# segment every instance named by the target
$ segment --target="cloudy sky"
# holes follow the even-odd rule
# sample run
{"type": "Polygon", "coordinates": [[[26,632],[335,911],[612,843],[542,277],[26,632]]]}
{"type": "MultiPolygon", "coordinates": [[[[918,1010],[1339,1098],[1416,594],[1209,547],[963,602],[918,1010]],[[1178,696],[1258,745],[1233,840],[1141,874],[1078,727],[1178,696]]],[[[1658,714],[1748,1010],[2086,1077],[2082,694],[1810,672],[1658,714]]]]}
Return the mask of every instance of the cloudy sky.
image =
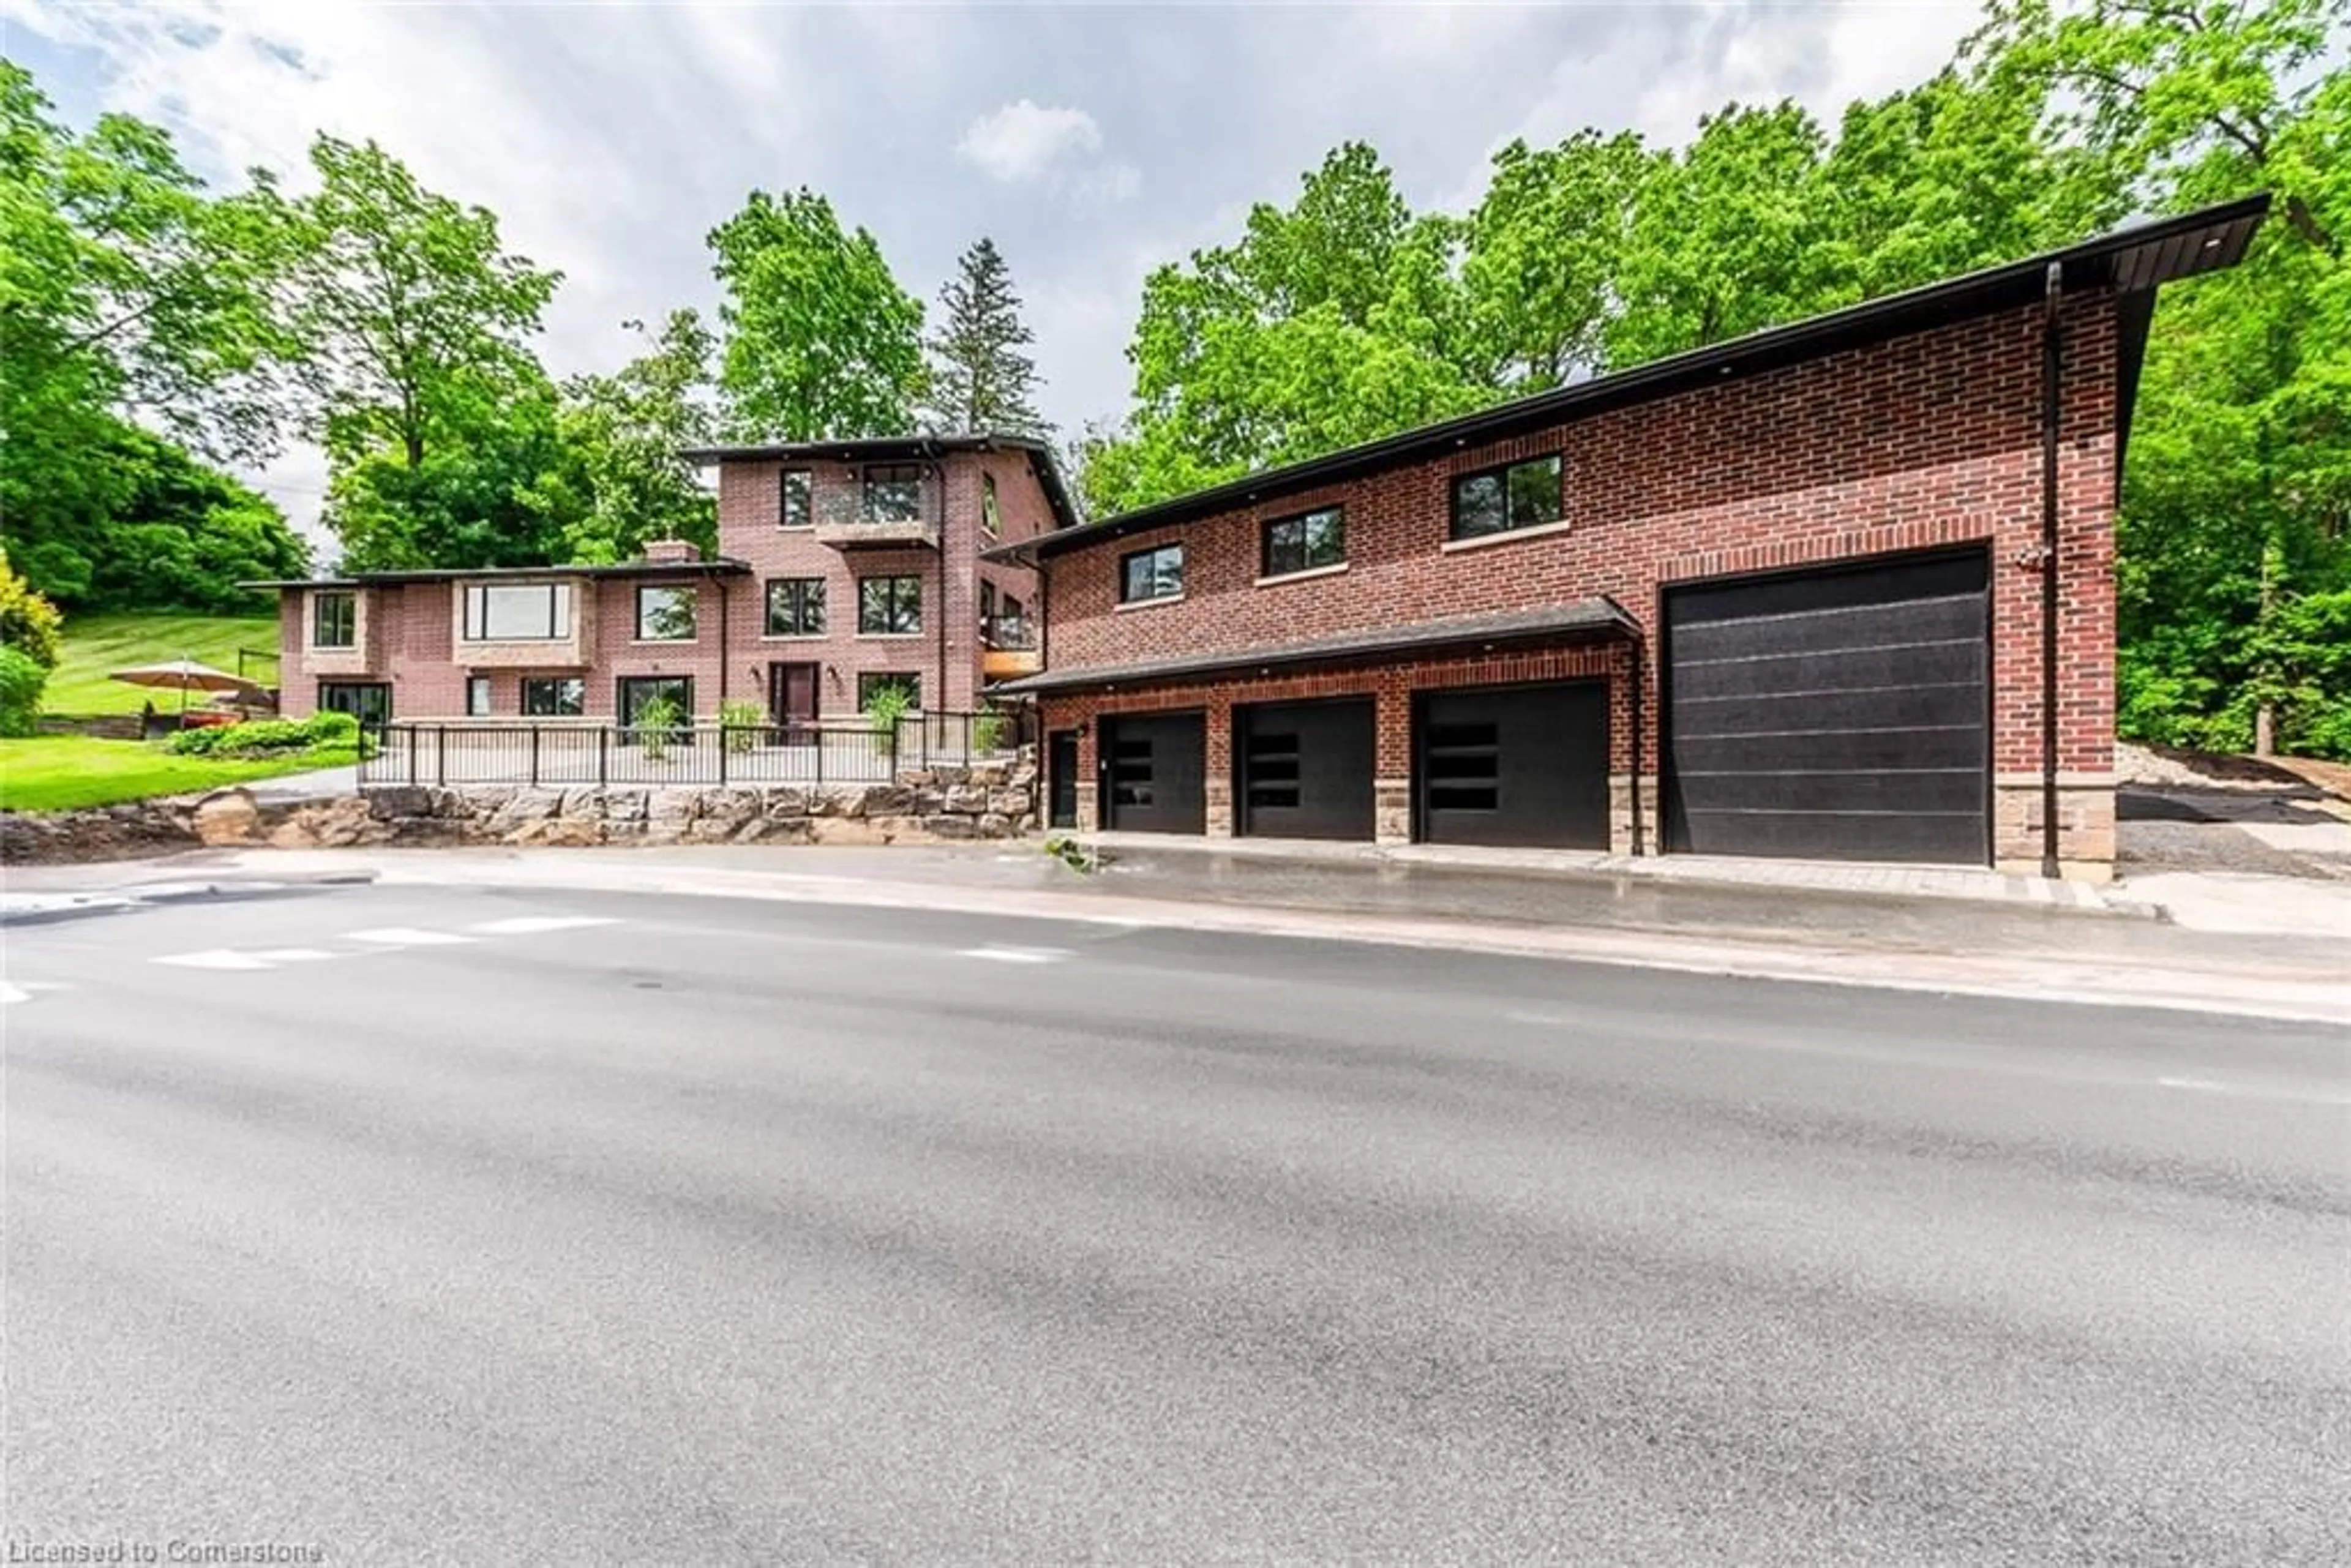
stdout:
{"type": "MultiPolygon", "coordinates": [[[[381,141],[436,190],[496,210],[510,246],[565,272],[543,353],[556,373],[611,366],[630,351],[618,322],[715,300],[703,236],[754,187],[814,186],[878,237],[903,285],[928,301],[973,237],[994,236],[1027,299],[1050,416],[1069,430],[1122,407],[1129,382],[1123,351],[1147,269],[1232,235],[1253,202],[1285,201],[1330,146],[1362,138],[1381,150],[1416,206],[1462,209],[1477,198],[1489,153],[1513,137],[1552,141],[1588,123],[1678,141],[1724,100],[1794,97],[1824,115],[1930,73],[1974,20],[1972,2],[1309,5],[806,6],[772,4],[412,4],[334,0],[258,3],[0,0],[0,51],[31,68],[69,121],[120,108],[170,125],[193,166],[222,183],[256,162],[297,174],[314,131],[381,141]]],[[[298,521],[314,517],[321,476],[314,454],[291,454],[269,480],[298,521]]]]}

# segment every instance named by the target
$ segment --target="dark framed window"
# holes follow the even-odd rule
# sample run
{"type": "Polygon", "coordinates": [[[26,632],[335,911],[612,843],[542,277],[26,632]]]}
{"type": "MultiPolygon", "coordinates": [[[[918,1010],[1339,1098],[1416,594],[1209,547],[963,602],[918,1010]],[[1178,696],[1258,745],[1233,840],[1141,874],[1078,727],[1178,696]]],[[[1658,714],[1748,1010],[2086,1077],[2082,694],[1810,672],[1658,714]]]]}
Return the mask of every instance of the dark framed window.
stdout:
{"type": "Polygon", "coordinates": [[[779,482],[779,503],[778,526],[787,528],[812,527],[813,516],[812,501],[813,477],[810,470],[793,468],[781,471],[779,482]]]}
{"type": "Polygon", "coordinates": [[[1007,594],[1002,599],[998,624],[1000,638],[1008,644],[1018,647],[1026,637],[1025,607],[1020,600],[1007,594]]]}
{"type": "Polygon", "coordinates": [[[312,600],[312,646],[318,648],[351,648],[356,646],[356,593],[345,591],[314,593],[312,600]]]}
{"type": "Polygon", "coordinates": [[[1481,538],[1556,522],[1563,516],[1562,461],[1557,454],[1456,477],[1453,485],[1450,537],[1456,540],[1481,538]]]}
{"type": "Polygon", "coordinates": [[[475,675],[468,678],[466,685],[465,711],[468,716],[486,716],[493,713],[493,678],[486,675],[475,675]]]}
{"type": "Polygon", "coordinates": [[[992,539],[1000,534],[1000,513],[997,485],[992,474],[982,472],[981,524],[984,533],[992,539]]]}
{"type": "Polygon", "coordinates": [[[771,579],[766,585],[765,634],[771,636],[817,636],[826,632],[826,583],[821,578],[771,579]]]}
{"type": "Polygon", "coordinates": [[[574,591],[569,583],[498,584],[474,583],[464,586],[464,641],[554,641],[571,636],[574,591]]]}
{"type": "Polygon", "coordinates": [[[321,710],[350,714],[366,726],[378,726],[389,723],[392,716],[392,693],[391,685],[383,683],[320,682],[318,694],[318,707],[321,710]]]}
{"type": "Polygon", "coordinates": [[[1184,590],[1184,550],[1181,543],[1171,543],[1121,557],[1120,599],[1123,602],[1140,602],[1182,596],[1184,590]]]}
{"type": "Polygon", "coordinates": [[[1343,510],[1333,507],[1265,523],[1262,535],[1261,574],[1270,578],[1343,564],[1345,559],[1343,510]]]}
{"type": "Polygon", "coordinates": [[[579,716],[584,713],[585,680],[578,677],[526,677],[522,683],[522,711],[528,716],[579,716]]]}
{"type": "Polygon", "coordinates": [[[908,693],[911,708],[921,708],[921,678],[918,673],[891,672],[862,672],[858,677],[857,694],[860,711],[867,709],[874,694],[884,687],[893,686],[902,687],[908,693]]]}
{"type": "MultiPolygon", "coordinates": [[[[694,685],[690,676],[623,676],[616,680],[616,709],[623,731],[641,731],[647,728],[643,718],[649,704],[664,701],[671,710],[670,723],[675,727],[661,731],[671,744],[691,744],[694,685]]],[[[642,735],[624,734],[620,737],[622,745],[632,744],[643,738],[642,735]]]]}
{"type": "Polygon", "coordinates": [[[861,635],[915,634],[922,630],[921,578],[914,576],[863,577],[859,580],[858,632],[861,635]]]}
{"type": "Polygon", "coordinates": [[[922,514],[922,466],[918,465],[884,465],[867,467],[863,473],[863,514],[866,520],[877,522],[919,521],[922,514]]]}
{"type": "Polygon", "coordinates": [[[636,636],[640,641],[692,641],[696,635],[696,594],[693,587],[643,585],[637,590],[636,636]]]}
{"type": "Polygon", "coordinates": [[[993,582],[982,580],[979,591],[979,614],[981,637],[984,643],[992,643],[996,640],[998,622],[998,593],[993,582]]]}

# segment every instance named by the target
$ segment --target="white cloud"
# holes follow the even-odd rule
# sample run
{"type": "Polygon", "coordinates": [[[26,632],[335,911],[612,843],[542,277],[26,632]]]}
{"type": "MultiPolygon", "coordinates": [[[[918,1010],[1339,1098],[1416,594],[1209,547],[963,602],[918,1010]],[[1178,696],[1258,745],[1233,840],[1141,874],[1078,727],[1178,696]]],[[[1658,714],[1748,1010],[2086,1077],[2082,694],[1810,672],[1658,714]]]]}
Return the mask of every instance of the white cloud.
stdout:
{"type": "Polygon", "coordinates": [[[1025,97],[971,121],[956,144],[956,156],[1000,183],[1023,183],[1041,181],[1071,163],[1099,152],[1103,137],[1092,115],[1081,109],[1042,106],[1025,97]]]}

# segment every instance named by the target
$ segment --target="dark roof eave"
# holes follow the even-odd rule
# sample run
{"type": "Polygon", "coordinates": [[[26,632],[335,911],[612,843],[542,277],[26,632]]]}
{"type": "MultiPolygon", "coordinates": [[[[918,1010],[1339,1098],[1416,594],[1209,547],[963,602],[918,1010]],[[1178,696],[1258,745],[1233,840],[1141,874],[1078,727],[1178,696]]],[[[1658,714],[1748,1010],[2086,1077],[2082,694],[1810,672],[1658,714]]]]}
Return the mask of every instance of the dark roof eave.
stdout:
{"type": "Polygon", "coordinates": [[[246,580],[237,586],[253,591],[363,587],[507,578],[544,579],[559,577],[612,579],[684,575],[711,577],[747,575],[754,570],[748,561],[721,557],[678,562],[632,562],[601,565],[563,564],[545,566],[473,569],[417,569],[354,573],[334,578],[246,580]]]}
{"type": "Polygon", "coordinates": [[[1164,684],[1232,671],[1384,660],[1394,655],[1533,642],[1613,638],[1642,640],[1640,623],[1612,599],[1603,596],[1551,611],[1470,616],[1379,629],[1375,634],[1348,633],[1290,643],[1189,655],[1151,662],[1044,672],[989,686],[993,695],[1023,695],[1164,684]]]}
{"type": "Polygon", "coordinates": [[[2179,216],[2127,228],[2024,259],[1947,279],[1698,349],[1289,465],[1266,470],[1144,507],[1025,541],[1033,561],[1146,530],[1186,523],[1462,447],[1489,443],[1604,409],[1682,392],[1727,374],[1773,368],[1935,326],[2040,300],[2049,265],[2061,265],[2069,287],[2105,287],[2129,293],[2237,264],[2271,204],[2265,192],[2179,216]]]}

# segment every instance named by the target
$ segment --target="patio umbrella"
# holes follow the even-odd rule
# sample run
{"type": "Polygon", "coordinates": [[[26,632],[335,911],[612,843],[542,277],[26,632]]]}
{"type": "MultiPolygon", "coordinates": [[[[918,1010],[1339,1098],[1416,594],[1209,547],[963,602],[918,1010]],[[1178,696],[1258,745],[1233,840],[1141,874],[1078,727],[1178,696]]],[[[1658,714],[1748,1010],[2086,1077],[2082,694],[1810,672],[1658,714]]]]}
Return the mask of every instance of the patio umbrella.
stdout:
{"type": "Polygon", "coordinates": [[[108,678],[136,685],[181,691],[181,711],[185,714],[188,691],[216,693],[254,689],[252,684],[239,676],[185,658],[164,663],[138,666],[112,673],[108,678]]]}

